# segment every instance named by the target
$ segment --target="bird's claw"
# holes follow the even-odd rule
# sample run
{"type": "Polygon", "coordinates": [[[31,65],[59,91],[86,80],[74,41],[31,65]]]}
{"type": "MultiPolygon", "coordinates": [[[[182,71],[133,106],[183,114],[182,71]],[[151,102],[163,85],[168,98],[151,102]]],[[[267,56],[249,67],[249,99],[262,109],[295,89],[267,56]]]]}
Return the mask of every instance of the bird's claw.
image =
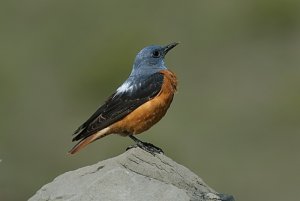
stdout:
{"type": "Polygon", "coordinates": [[[137,144],[133,145],[130,146],[126,148],[126,151],[132,148],[134,148],[138,147],[149,153],[153,155],[158,154],[162,154],[160,153],[164,154],[163,150],[160,148],[150,143],[144,142],[137,142],[137,144]]]}

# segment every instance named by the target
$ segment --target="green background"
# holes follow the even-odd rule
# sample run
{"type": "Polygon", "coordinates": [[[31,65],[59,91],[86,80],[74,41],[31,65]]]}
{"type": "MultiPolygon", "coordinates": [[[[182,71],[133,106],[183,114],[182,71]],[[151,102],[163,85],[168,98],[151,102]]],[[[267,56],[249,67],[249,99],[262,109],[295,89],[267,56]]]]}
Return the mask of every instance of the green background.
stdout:
{"type": "Polygon", "coordinates": [[[236,200],[250,201],[257,200],[298,200],[300,181],[300,46],[300,2],[289,0],[264,0],[242,1],[233,0],[177,1],[119,1],[31,0],[23,1],[7,0],[0,3],[0,141],[0,201],[25,200],[32,196],[39,188],[64,172],[79,168],[121,154],[133,141],[116,135],[109,136],[92,144],[74,156],[66,156],[67,151],[74,145],[71,141],[71,133],[101,105],[104,101],[128,76],[136,53],[143,47],[152,44],[166,44],[177,41],[182,43],[167,55],[166,64],[179,77],[179,90],[167,115],[162,121],[139,137],[162,148],[169,157],[189,168],[201,177],[217,191],[235,195],[236,200]]]}

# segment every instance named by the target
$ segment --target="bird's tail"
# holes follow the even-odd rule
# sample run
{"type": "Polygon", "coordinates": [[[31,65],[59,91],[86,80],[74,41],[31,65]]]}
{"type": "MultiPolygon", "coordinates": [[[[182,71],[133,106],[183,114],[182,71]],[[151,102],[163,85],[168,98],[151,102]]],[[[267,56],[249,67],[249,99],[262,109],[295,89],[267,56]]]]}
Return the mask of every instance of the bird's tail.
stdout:
{"type": "Polygon", "coordinates": [[[103,129],[92,135],[82,140],[75,145],[68,153],[70,154],[74,154],[82,149],[86,146],[94,141],[103,137],[109,134],[110,134],[109,129],[109,127],[108,127],[104,129],[103,129]]]}

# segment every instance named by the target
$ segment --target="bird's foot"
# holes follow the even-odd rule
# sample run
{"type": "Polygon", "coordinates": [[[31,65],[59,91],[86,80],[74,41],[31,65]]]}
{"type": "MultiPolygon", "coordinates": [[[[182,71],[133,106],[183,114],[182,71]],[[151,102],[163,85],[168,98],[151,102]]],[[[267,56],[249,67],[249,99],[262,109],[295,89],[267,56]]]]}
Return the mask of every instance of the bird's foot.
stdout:
{"type": "Polygon", "coordinates": [[[126,150],[130,150],[129,149],[138,147],[152,154],[153,155],[158,154],[162,154],[160,153],[164,154],[163,150],[160,148],[150,143],[145,142],[141,141],[136,138],[132,136],[129,136],[137,143],[134,145],[129,146],[126,150]]]}
{"type": "Polygon", "coordinates": [[[164,154],[163,150],[160,148],[150,143],[144,142],[138,142],[140,143],[135,144],[139,147],[145,151],[146,151],[152,154],[153,155],[158,154],[162,154],[160,153],[164,154]]]}

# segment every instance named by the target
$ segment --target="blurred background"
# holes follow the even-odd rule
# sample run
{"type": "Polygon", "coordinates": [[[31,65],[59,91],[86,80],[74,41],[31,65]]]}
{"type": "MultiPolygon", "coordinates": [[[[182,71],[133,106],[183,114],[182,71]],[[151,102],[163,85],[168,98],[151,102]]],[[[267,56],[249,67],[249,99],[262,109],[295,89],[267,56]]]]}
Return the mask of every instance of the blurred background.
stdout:
{"type": "Polygon", "coordinates": [[[130,139],[112,135],[94,143],[74,156],[67,156],[67,151],[75,144],[71,142],[72,132],[97,109],[105,100],[129,75],[135,55],[143,47],[152,44],[164,45],[176,41],[182,42],[166,56],[166,64],[179,77],[179,90],[166,117],[149,131],[139,136],[142,140],[149,141],[162,148],[168,156],[195,172],[217,191],[234,195],[237,200],[249,201],[258,200],[298,200],[300,180],[300,45],[300,2],[292,0],[214,1],[126,1],[32,0],[24,1],[9,0],[0,2],[0,140],[0,201],[26,200],[45,184],[61,174],[123,153],[126,147],[133,143],[130,139]]]}

